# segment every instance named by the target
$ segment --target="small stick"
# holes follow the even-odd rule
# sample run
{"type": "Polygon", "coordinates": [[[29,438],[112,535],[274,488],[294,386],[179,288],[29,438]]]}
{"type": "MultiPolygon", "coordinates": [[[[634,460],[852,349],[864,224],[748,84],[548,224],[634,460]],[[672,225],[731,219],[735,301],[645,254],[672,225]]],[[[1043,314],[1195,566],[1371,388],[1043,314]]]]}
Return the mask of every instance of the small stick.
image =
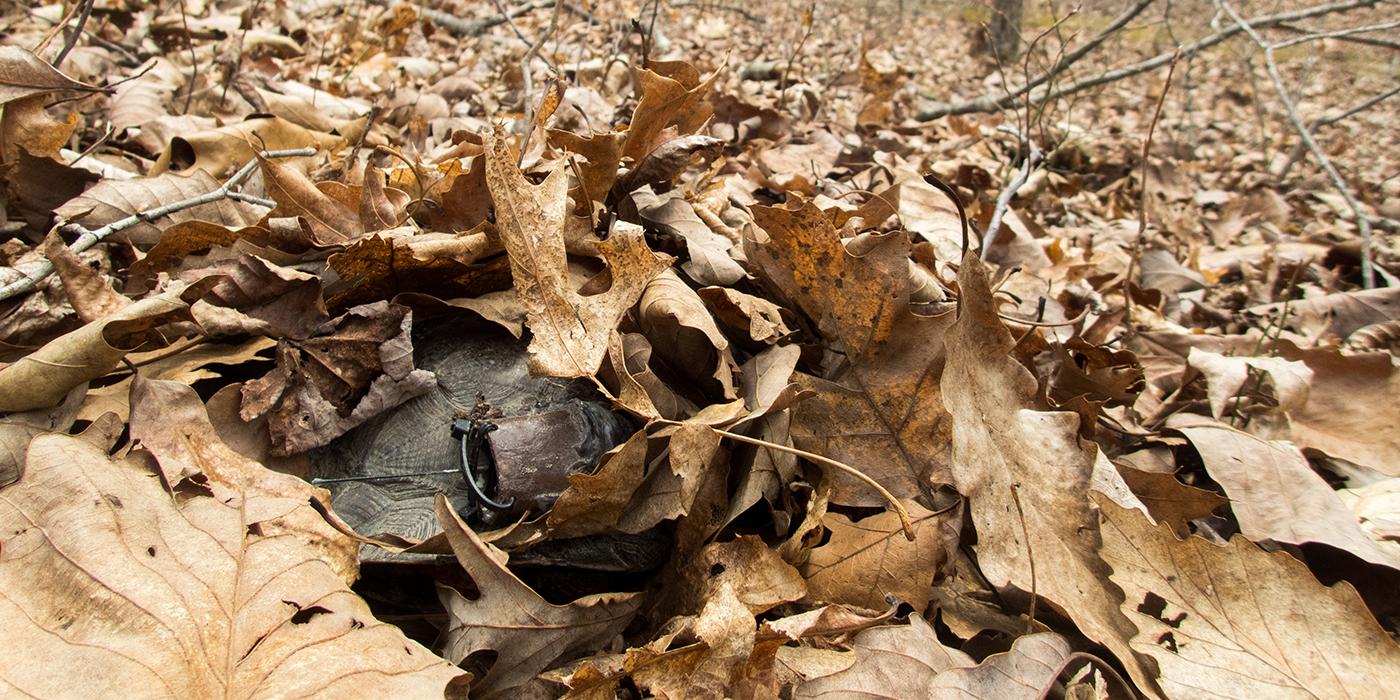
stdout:
{"type": "Polygon", "coordinates": [[[1009,208],[1010,202],[1017,192],[1028,180],[1030,175],[1042,157],[1042,153],[1026,133],[1017,132],[1017,136],[1028,149],[1027,155],[1017,176],[998,196],[991,221],[983,235],[981,251],[980,253],[983,260],[987,259],[989,248],[999,231],[1004,216],[1009,208]]]}
{"type": "MultiPolygon", "coordinates": [[[[203,204],[215,202],[227,198],[231,198],[263,204],[276,204],[247,195],[232,192],[232,188],[249,176],[257,165],[257,159],[252,159],[241,168],[221,186],[209,192],[172,203],[141,211],[95,230],[90,230],[80,224],[70,223],[62,226],[61,230],[78,236],[77,240],[68,247],[75,253],[84,251],[111,235],[142,222],[146,222],[203,204]]],[[[51,275],[55,269],[49,260],[41,260],[20,279],[0,287],[0,301],[34,290],[39,282],[51,275]]],[[[274,151],[263,151],[260,155],[265,158],[281,158],[315,155],[316,148],[305,148],[274,151]]]]}
{"type": "Polygon", "coordinates": [[[94,0],[81,0],[78,19],[74,31],[65,41],[64,45],[59,53],[50,64],[57,70],[70,51],[74,48],[81,37],[94,5],[94,0]]]}

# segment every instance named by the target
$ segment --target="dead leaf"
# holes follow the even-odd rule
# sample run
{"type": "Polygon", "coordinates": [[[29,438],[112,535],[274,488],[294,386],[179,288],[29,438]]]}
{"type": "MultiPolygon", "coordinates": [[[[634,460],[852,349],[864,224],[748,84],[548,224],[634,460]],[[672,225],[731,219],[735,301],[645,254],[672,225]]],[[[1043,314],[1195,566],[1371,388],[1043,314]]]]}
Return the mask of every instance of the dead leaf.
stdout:
{"type": "Polygon", "coordinates": [[[1192,442],[1211,477],[1224,488],[1243,534],[1256,542],[1271,540],[1292,544],[1318,542],[1342,549],[1372,563],[1400,570],[1400,558],[1378,547],[1360,528],[1354,515],[1325,481],[1313,471],[1297,448],[1286,442],[1264,440],[1221,424],[1198,421],[1192,424],[1184,413],[1179,415],[1184,420],[1168,423],[1192,442]]]}
{"type": "Polygon", "coordinates": [[[457,591],[441,586],[438,593],[451,618],[446,633],[444,655],[460,663],[476,651],[493,650],[497,653],[496,661],[473,689],[484,697],[500,695],[524,683],[565,654],[602,644],[625,627],[643,602],[636,594],[609,594],[589,596],[563,606],[552,605],[511,574],[452,509],[443,495],[438,496],[434,507],[458,561],[475,584],[480,596],[470,600],[457,591]]]}
{"type": "Polygon", "coordinates": [[[106,374],[116,367],[127,354],[149,342],[154,328],[186,313],[189,306],[171,291],[135,302],[106,317],[89,323],[48,343],[37,350],[0,370],[0,412],[24,411],[48,407],[58,403],[73,387],[106,374]]]}
{"type": "Polygon", "coordinates": [[[606,292],[583,297],[569,282],[563,232],[567,209],[567,173],[557,168],[539,186],[530,184],[516,166],[505,138],[499,132],[488,139],[486,177],[496,204],[501,238],[508,252],[517,295],[526,308],[528,324],[534,336],[530,346],[532,371],[546,376],[587,377],[597,372],[607,351],[608,339],[623,314],[636,302],[646,284],[670,264],[668,259],[651,252],[639,235],[618,232],[600,245],[612,281],[606,292]]]}
{"type": "Polygon", "coordinates": [[[826,543],[812,550],[801,570],[808,583],[808,599],[815,602],[839,603],[873,609],[885,607],[891,598],[908,603],[921,615],[932,596],[933,581],[950,567],[955,554],[962,517],[961,505],[937,514],[912,501],[903,501],[913,523],[915,538],[912,542],[905,538],[899,518],[890,510],[855,522],[845,515],[828,512],[821,522],[831,533],[826,543]]]}
{"type": "Polygon", "coordinates": [[[1390,476],[1400,476],[1400,432],[1393,427],[1400,424],[1400,372],[1397,358],[1386,353],[1371,353],[1349,356],[1327,349],[1303,350],[1284,340],[1279,346],[1279,354],[1286,359],[1305,362],[1313,375],[1307,403],[1290,413],[1292,438],[1300,447],[1316,449],[1331,455],[1376,469],[1390,476]]]}
{"type": "Polygon", "coordinates": [[[62,91],[96,92],[101,89],[71,79],[31,52],[16,46],[0,46],[0,105],[30,96],[62,91]]]}
{"type": "MultiPolygon", "coordinates": [[[[797,209],[756,207],[754,220],[763,229],[744,245],[751,265],[771,290],[792,298],[793,304],[814,319],[823,336],[846,354],[849,369],[829,379],[798,375],[797,384],[817,394],[795,408],[792,427],[795,445],[859,468],[901,499],[931,494],[937,484],[951,482],[947,461],[951,429],[939,382],[945,352],[939,340],[953,320],[950,314],[934,317],[913,313],[908,302],[908,241],[903,233],[881,235],[844,245],[828,218],[812,204],[793,197],[797,209]]],[[[837,474],[834,501],[851,505],[883,506],[883,498],[848,475],[837,474]]]]}
{"type": "Polygon", "coordinates": [[[315,243],[322,246],[349,242],[363,235],[364,229],[357,211],[327,196],[308,178],[298,170],[259,156],[258,160],[266,181],[268,196],[279,204],[271,215],[300,217],[310,227],[315,243]]]}
{"type": "Polygon", "coordinates": [[[1304,565],[1283,552],[1265,553],[1239,536],[1223,548],[1196,536],[1180,542],[1165,526],[1153,527],[1138,514],[1101,501],[1106,520],[1103,525],[1104,557],[1112,567],[1112,580],[1128,593],[1123,608],[1139,629],[1132,647],[1155,658],[1161,669],[1161,686],[1172,697],[1337,697],[1384,698],[1400,681],[1400,647],[1378,626],[1351,585],[1343,582],[1330,588],[1320,585],[1304,565]]]}
{"type": "Polygon", "coordinates": [[[917,615],[910,615],[909,625],[877,627],[860,632],[853,640],[852,649],[843,660],[847,665],[838,671],[810,678],[796,687],[793,693],[793,698],[811,698],[852,696],[899,699],[929,697],[938,674],[952,669],[975,666],[973,660],[963,652],[943,646],[929,624],[917,615]]]}
{"type": "Polygon", "coordinates": [[[0,664],[0,676],[8,686],[38,697],[130,695],[137,688],[161,695],[200,697],[233,693],[253,698],[287,694],[368,697],[437,695],[462,672],[404,636],[397,628],[378,621],[332,568],[320,559],[319,547],[289,537],[258,534],[258,523],[280,513],[248,509],[255,500],[234,489],[217,498],[195,483],[164,484],[149,454],[138,451],[117,459],[80,438],[46,434],[31,444],[25,478],[4,490],[0,514],[6,536],[0,572],[7,603],[0,607],[0,626],[18,640],[0,664]],[[51,673],[54,663],[67,669],[63,674],[51,673]]]}
{"type": "Polygon", "coordinates": [[[352,308],[331,323],[334,330],[328,335],[302,340],[283,339],[278,345],[277,367],[265,376],[244,385],[241,415],[247,422],[266,415],[277,455],[288,455],[324,445],[366,420],[436,386],[433,373],[414,367],[410,338],[411,314],[405,307],[379,302],[352,308]]]}
{"type": "MultiPolygon", "coordinates": [[[[220,185],[208,172],[200,170],[185,175],[169,173],[127,180],[104,180],[54,211],[59,217],[92,229],[108,225],[137,213],[216,191],[220,185]]],[[[269,213],[265,207],[225,198],[172,213],[149,222],[142,221],[121,231],[118,236],[145,250],[160,242],[164,231],[179,223],[200,220],[236,229],[252,226],[269,213]]]]}
{"type": "Polygon", "coordinates": [[[943,380],[947,407],[953,418],[953,474],[957,488],[970,502],[971,519],[978,533],[977,558],[982,571],[993,586],[1013,585],[1060,605],[1087,636],[1107,646],[1127,668],[1140,689],[1154,691],[1155,669],[1126,644],[1133,634],[1131,622],[1118,610],[1124,594],[1108,580],[1109,568],[1099,556],[1098,516],[1088,496],[1097,447],[1082,445],[1077,436],[1078,417],[1071,413],[1034,410],[1036,383],[1031,373],[1009,356],[1014,341],[997,316],[986,269],[973,252],[964,258],[958,281],[962,292],[960,316],[947,335],[948,358],[943,380]],[[1029,567],[1033,560],[1038,571],[1033,584],[1029,567]]]}

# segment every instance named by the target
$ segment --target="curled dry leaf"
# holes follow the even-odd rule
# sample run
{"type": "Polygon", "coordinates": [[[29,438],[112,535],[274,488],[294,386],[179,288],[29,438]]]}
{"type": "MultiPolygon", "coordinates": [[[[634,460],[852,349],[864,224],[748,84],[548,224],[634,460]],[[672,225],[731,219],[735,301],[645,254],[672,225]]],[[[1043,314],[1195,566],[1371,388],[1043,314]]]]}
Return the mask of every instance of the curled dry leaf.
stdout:
{"type": "Polygon", "coordinates": [[[346,204],[325,194],[305,175],[296,168],[259,156],[258,160],[265,179],[267,193],[278,205],[271,215],[299,217],[309,227],[316,245],[323,246],[348,242],[359,238],[364,232],[359,213],[346,204]]]}
{"type": "Polygon", "coordinates": [[[1292,544],[1318,542],[1342,549],[1369,562],[1400,570],[1400,558],[1381,548],[1361,530],[1355,516],[1326,482],[1314,472],[1300,451],[1290,443],[1265,440],[1218,423],[1192,422],[1182,413],[1182,420],[1168,423],[1192,442],[1211,477],[1223,487],[1239,523],[1241,533],[1258,543],[1269,540],[1292,544]]]}
{"type": "Polygon", "coordinates": [[[212,285],[191,307],[191,314],[207,335],[215,337],[253,334],[300,340],[328,331],[329,318],[322,297],[320,280],[317,276],[277,265],[254,255],[244,255],[215,267],[196,271],[195,275],[210,277],[212,285]]]}
{"type": "Polygon", "coordinates": [[[244,385],[241,415],[246,422],[266,415],[276,454],[285,456],[321,446],[372,417],[436,386],[433,373],[414,367],[410,337],[411,314],[407,308],[382,301],[352,308],[332,322],[332,333],[302,341],[285,339],[278,344],[277,366],[265,376],[244,385]]]}
{"type": "Polygon", "coordinates": [[[31,697],[112,697],[140,692],[173,697],[320,695],[342,697],[438,696],[461,671],[407,638],[398,628],[375,619],[367,606],[321,558],[320,548],[291,536],[259,534],[258,523],[280,513],[250,509],[259,499],[233,489],[214,497],[207,488],[189,481],[165,485],[149,454],[138,450],[116,459],[81,438],[44,434],[31,443],[25,476],[0,497],[0,528],[5,532],[0,578],[5,593],[0,619],[10,650],[0,662],[0,681],[31,697]]]}
{"type": "Polygon", "coordinates": [[[720,331],[698,295],[669,268],[649,282],[639,299],[639,323],[654,349],[653,357],[659,357],[676,373],[715,400],[736,398],[735,377],[738,368],[730,352],[728,341],[720,331]]]}
{"type": "Polygon", "coordinates": [[[189,307],[174,290],[137,301],[104,318],[89,323],[48,343],[0,370],[0,412],[24,411],[48,407],[58,403],[73,387],[106,374],[116,367],[126,355],[151,340],[153,329],[185,314],[189,307]]]}
{"type": "Polygon", "coordinates": [[[215,177],[228,175],[254,158],[260,150],[284,150],[308,147],[330,147],[341,141],[341,137],[309,130],[279,117],[256,117],[208,130],[174,135],[151,168],[155,175],[172,169],[186,174],[192,169],[204,170],[215,177]]]}
{"type": "Polygon", "coordinates": [[[599,647],[626,626],[643,602],[636,594],[609,594],[588,596],[564,606],[551,605],[507,570],[482,541],[457,515],[442,494],[436,498],[435,509],[455,556],[475,584],[480,596],[471,600],[451,588],[439,587],[439,595],[451,620],[445,633],[445,656],[460,663],[476,651],[495,650],[496,661],[473,689],[485,697],[498,696],[526,682],[568,652],[599,647]]]}
{"type": "Polygon", "coordinates": [[[44,254],[54,266],[61,281],[65,295],[81,320],[86,323],[96,321],[130,304],[131,300],[119,294],[112,288],[107,276],[84,261],[65,244],[55,229],[44,239],[44,254]]]}
{"type": "Polygon", "coordinates": [[[1160,685],[1172,698],[1386,698],[1400,683],[1400,649],[1376,622],[1350,584],[1343,582],[1329,588],[1318,583],[1306,566],[1282,552],[1267,553],[1238,536],[1222,547],[1195,536],[1179,541],[1165,525],[1154,527],[1139,514],[1103,501],[1103,557],[1112,565],[1112,580],[1128,594],[1123,609],[1138,628],[1132,647],[1155,658],[1161,669],[1160,685]]]}
{"type": "Polygon", "coordinates": [[[977,554],[979,566],[994,587],[1010,584],[1035,593],[1061,607],[1088,637],[1105,645],[1128,669],[1139,688],[1153,692],[1155,669],[1126,644],[1133,634],[1131,622],[1118,610],[1124,595],[1108,578],[1110,568],[1099,556],[1098,514],[1089,497],[1097,448],[1076,438],[1078,418],[1073,413],[1034,411],[1036,383],[1031,373],[1009,355],[1014,341],[997,316],[986,267],[970,252],[960,269],[961,311],[947,338],[948,358],[943,380],[947,405],[953,417],[953,473],[958,490],[969,500],[972,520],[978,534],[977,554]]]}
{"type": "Polygon", "coordinates": [[[604,292],[585,297],[570,283],[564,241],[565,220],[568,215],[566,171],[555,168],[540,186],[531,184],[517,168],[504,135],[497,133],[487,139],[486,179],[495,203],[501,238],[509,257],[517,296],[526,309],[528,325],[534,337],[530,345],[532,373],[561,377],[588,377],[597,372],[606,354],[609,339],[623,314],[636,303],[646,285],[669,264],[669,259],[651,252],[639,234],[619,232],[598,245],[608,266],[611,284],[604,292]]]}
{"type": "Polygon", "coordinates": [[[711,229],[697,214],[692,204],[675,191],[658,196],[648,186],[630,193],[629,199],[641,219],[660,231],[679,237],[685,241],[688,258],[681,266],[688,276],[703,285],[732,285],[746,276],[745,270],[730,256],[731,241],[711,229]]]}

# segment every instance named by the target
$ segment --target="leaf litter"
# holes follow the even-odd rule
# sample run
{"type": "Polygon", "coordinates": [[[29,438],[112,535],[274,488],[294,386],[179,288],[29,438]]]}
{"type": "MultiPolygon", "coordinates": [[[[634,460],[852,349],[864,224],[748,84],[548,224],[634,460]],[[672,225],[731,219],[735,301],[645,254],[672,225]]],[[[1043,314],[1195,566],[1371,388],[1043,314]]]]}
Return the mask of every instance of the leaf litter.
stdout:
{"type": "MultiPolygon", "coordinates": [[[[1249,133],[1261,101],[1236,89],[1248,64],[1199,60],[1186,88],[1116,82],[1043,109],[921,119],[921,110],[1009,78],[976,54],[976,20],[901,2],[745,8],[709,3],[487,3],[68,3],[88,16],[67,48],[65,5],[6,10],[0,72],[3,203],[0,281],[0,618],[8,644],[0,680],[27,696],[624,697],[1384,697],[1400,683],[1400,426],[1395,238],[1378,234],[1364,253],[1351,210],[1313,168],[1249,133]],[[500,352],[626,433],[559,478],[557,499],[495,515],[464,505],[453,463],[421,463],[477,439],[450,424],[512,425],[478,393],[453,394],[441,357],[483,358],[473,382],[509,381],[500,352]],[[362,432],[401,443],[390,471],[323,479],[325,459],[362,432]],[[377,435],[398,410],[444,422],[401,437],[377,435]],[[356,523],[414,520],[434,537],[356,531],[356,523]],[[378,481],[371,514],[344,482],[378,481]],[[1037,141],[1045,163],[1032,169],[1022,135],[1037,141]],[[1380,286],[1363,288],[1364,254],[1380,286]]],[[[1386,233],[1400,210],[1393,129],[1356,133],[1395,115],[1385,106],[1322,131],[1386,233]]],[[[1328,45],[1329,71],[1376,48],[1328,45]]],[[[532,436],[528,454],[544,461],[561,433],[532,436]]],[[[1119,36],[1116,48],[1137,56],[1152,49],[1119,36]]],[[[514,464],[496,455],[502,488],[514,464]]]]}

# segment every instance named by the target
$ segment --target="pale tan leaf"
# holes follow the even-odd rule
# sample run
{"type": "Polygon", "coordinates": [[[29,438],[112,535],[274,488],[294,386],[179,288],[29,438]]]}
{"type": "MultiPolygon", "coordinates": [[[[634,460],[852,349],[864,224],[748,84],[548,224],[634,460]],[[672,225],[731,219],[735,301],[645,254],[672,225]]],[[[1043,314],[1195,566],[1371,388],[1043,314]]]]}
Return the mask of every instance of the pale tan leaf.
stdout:
{"type": "Polygon", "coordinates": [[[1314,374],[1307,403],[1290,414],[1293,441],[1303,448],[1310,448],[1378,470],[1390,476],[1400,476],[1400,431],[1394,428],[1400,424],[1400,359],[1387,353],[1375,352],[1348,356],[1331,349],[1303,350],[1284,340],[1279,346],[1280,355],[1291,360],[1304,361],[1314,374]]]}
{"type": "Polygon", "coordinates": [[[135,302],[110,315],[57,338],[0,370],[0,412],[23,411],[47,407],[58,403],[73,387],[106,374],[116,367],[127,354],[147,342],[152,329],[187,310],[188,306],[176,293],[167,292],[135,302]]]}
{"type": "Polygon", "coordinates": [[[606,354],[609,338],[622,316],[637,301],[647,283],[669,265],[669,260],[650,251],[640,235],[620,231],[598,245],[607,263],[612,284],[602,293],[584,297],[569,281],[563,231],[568,207],[566,170],[556,169],[538,186],[529,183],[516,165],[505,137],[499,133],[487,139],[486,176],[495,204],[501,238],[508,252],[517,295],[527,312],[527,322],[533,335],[530,347],[532,372],[548,376],[585,377],[597,372],[606,354]]]}
{"type": "Polygon", "coordinates": [[[855,637],[848,667],[833,673],[810,679],[794,688],[793,698],[889,698],[895,700],[929,697],[935,677],[946,670],[975,666],[973,660],[963,652],[943,646],[929,624],[917,615],[911,615],[908,625],[878,627],[862,631],[855,637]]]}
{"type": "Polygon", "coordinates": [[[1369,562],[1400,570],[1400,558],[1378,547],[1360,528],[1355,516],[1322,477],[1314,472],[1301,452],[1290,443],[1265,440],[1222,424],[1199,422],[1173,421],[1168,424],[1183,434],[1197,450],[1207,471],[1224,489],[1244,535],[1257,542],[1269,540],[1292,544],[1318,542],[1342,549],[1369,562]]]}
{"type": "Polygon", "coordinates": [[[333,569],[320,560],[318,547],[290,537],[258,535],[245,496],[235,490],[216,498],[194,483],[172,484],[180,497],[168,493],[148,454],[138,451],[113,461],[104,450],[78,438],[46,434],[31,444],[26,475],[0,498],[0,526],[6,534],[0,566],[0,627],[12,641],[0,662],[0,677],[8,688],[31,697],[277,697],[309,695],[342,697],[439,696],[460,671],[376,618],[333,569]]]}
{"type": "Polygon", "coordinates": [[[1158,660],[1162,687],[1172,698],[1388,698],[1400,684],[1400,647],[1381,629],[1349,583],[1322,587],[1304,565],[1283,552],[1266,553],[1239,536],[1223,548],[1194,535],[1183,543],[1165,525],[1153,527],[1138,514],[1101,501],[1105,517],[1103,556],[1113,567],[1112,579],[1128,593],[1123,608],[1139,629],[1132,646],[1158,660]]]}
{"type": "Polygon", "coordinates": [[[1010,651],[989,656],[975,667],[950,669],[939,674],[932,680],[930,698],[935,700],[1037,700],[1047,696],[1060,676],[1071,664],[1085,659],[1078,658],[1066,639],[1054,633],[1040,633],[1017,638],[1010,651]]]}
{"type": "Polygon", "coordinates": [[[958,490],[970,500],[972,519],[978,535],[977,554],[980,567],[992,586],[1014,585],[1037,594],[1063,608],[1086,636],[1105,645],[1125,665],[1141,690],[1153,691],[1153,668],[1126,644],[1133,634],[1131,622],[1118,610],[1124,594],[1108,580],[1109,568],[1099,556],[1098,514],[1089,498],[1097,448],[1078,441],[1076,414],[1035,410],[1036,382],[1032,374],[1008,354],[1014,341],[997,316],[986,268],[972,252],[963,261],[959,277],[962,310],[947,339],[948,358],[943,381],[946,404],[953,418],[953,473],[958,490]],[[1030,564],[1033,559],[1037,572],[1033,585],[1030,564]]]}

